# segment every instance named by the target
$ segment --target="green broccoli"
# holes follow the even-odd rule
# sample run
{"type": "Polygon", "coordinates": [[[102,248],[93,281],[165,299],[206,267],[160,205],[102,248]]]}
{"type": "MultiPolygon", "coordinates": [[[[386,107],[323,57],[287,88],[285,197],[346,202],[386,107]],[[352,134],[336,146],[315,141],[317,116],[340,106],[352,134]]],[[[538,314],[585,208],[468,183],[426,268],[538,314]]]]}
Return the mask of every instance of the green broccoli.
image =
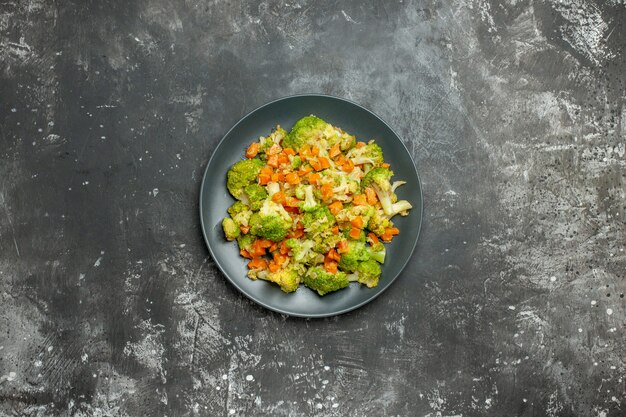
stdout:
{"type": "Polygon", "coordinates": [[[238,226],[244,225],[242,226],[248,226],[249,217],[253,214],[249,207],[244,204],[240,201],[237,201],[227,209],[228,213],[238,226]]]}
{"type": "MultiPolygon", "coordinates": [[[[318,204],[314,196],[313,187],[312,185],[304,186],[304,201],[300,205],[301,211],[309,212],[315,209],[318,205],[318,204]]],[[[296,195],[298,194],[298,190],[296,190],[296,195]]]]}
{"type": "Polygon", "coordinates": [[[392,190],[390,179],[394,174],[391,170],[384,168],[373,168],[364,176],[361,182],[362,188],[371,187],[375,191],[382,206],[384,212],[388,217],[392,217],[397,214],[404,216],[408,215],[408,210],[412,208],[412,205],[406,200],[395,202],[397,198],[392,190]]]}
{"type": "Polygon", "coordinates": [[[274,144],[280,144],[280,141],[288,134],[286,130],[282,128],[278,125],[275,129],[269,136],[260,138],[260,144],[261,146],[260,151],[264,153],[268,149],[274,144]]]}
{"type": "Polygon", "coordinates": [[[227,174],[227,187],[232,196],[246,203],[247,197],[244,193],[244,188],[249,185],[255,183],[258,175],[261,169],[264,165],[264,162],[260,158],[248,159],[237,162],[230,168],[227,174]]]}
{"type": "Polygon", "coordinates": [[[314,142],[322,137],[329,123],[315,116],[311,115],[302,118],[295,123],[290,133],[283,140],[283,145],[298,151],[305,145],[314,142]]]}
{"type": "Polygon", "coordinates": [[[366,164],[379,165],[383,163],[384,159],[382,150],[378,144],[371,142],[368,144],[360,148],[355,148],[351,150],[347,153],[347,157],[353,161],[355,165],[362,164],[366,164]]]}
{"type": "Polygon", "coordinates": [[[292,169],[299,169],[302,164],[302,160],[300,156],[298,155],[293,155],[290,157],[291,165],[292,169]]]}
{"type": "Polygon", "coordinates": [[[379,242],[379,243],[375,244],[372,246],[368,247],[369,256],[373,259],[382,264],[385,260],[386,253],[386,249],[384,244],[379,242]]]}
{"type": "Polygon", "coordinates": [[[335,222],[335,218],[326,206],[320,205],[305,213],[301,219],[307,233],[317,234],[331,229],[335,222]]]}
{"type": "Polygon", "coordinates": [[[350,135],[342,131],[341,136],[340,148],[343,152],[344,151],[348,150],[354,147],[356,143],[356,139],[355,136],[350,135]]]}
{"type": "Polygon", "coordinates": [[[315,242],[315,246],[313,250],[318,253],[323,254],[327,253],[328,251],[336,246],[339,241],[344,238],[339,234],[337,235],[333,234],[331,228],[321,233],[316,234],[313,239],[315,242]]]}
{"type": "Polygon", "coordinates": [[[384,235],[386,229],[394,226],[392,221],[389,219],[379,210],[374,210],[373,214],[369,220],[367,228],[378,236],[384,235]]]}
{"type": "Polygon", "coordinates": [[[237,242],[240,250],[245,250],[249,252],[252,248],[252,246],[255,240],[254,236],[250,234],[244,234],[246,235],[241,235],[237,238],[237,242]]]}
{"type": "Polygon", "coordinates": [[[268,193],[264,187],[258,184],[254,183],[249,185],[244,188],[244,192],[247,197],[250,206],[252,210],[256,210],[260,209],[268,195],[268,193]]]}
{"type": "Polygon", "coordinates": [[[298,289],[300,282],[300,274],[293,269],[288,267],[279,270],[275,272],[270,272],[266,274],[260,275],[259,274],[259,278],[269,281],[273,282],[279,285],[282,291],[288,293],[296,291],[298,289]]]}
{"type": "Polygon", "coordinates": [[[365,285],[369,288],[375,287],[378,283],[382,271],[379,263],[373,259],[369,259],[369,260],[359,263],[356,270],[357,280],[360,283],[365,285]]]}
{"type": "Polygon", "coordinates": [[[357,241],[348,241],[348,251],[342,254],[339,263],[339,268],[345,271],[349,272],[353,272],[356,270],[359,263],[360,262],[370,259],[370,253],[365,243],[357,241]]]}
{"type": "Polygon", "coordinates": [[[292,257],[295,262],[307,264],[313,264],[323,262],[323,255],[320,260],[320,254],[316,253],[313,249],[316,245],[314,241],[305,239],[301,240],[292,238],[285,241],[286,246],[290,249],[292,257]]]}
{"type": "Polygon", "coordinates": [[[339,290],[348,286],[349,282],[345,273],[340,271],[334,274],[329,273],[320,266],[310,267],[304,277],[304,285],[318,292],[318,294],[322,296],[330,292],[339,290]]]}
{"type": "Polygon", "coordinates": [[[229,241],[235,240],[240,234],[240,230],[239,227],[231,217],[225,217],[222,222],[222,226],[226,239],[229,241]]]}
{"type": "Polygon", "coordinates": [[[285,238],[292,225],[292,220],[289,214],[284,210],[283,206],[266,199],[259,212],[252,214],[249,221],[250,231],[252,234],[275,242],[279,242],[285,238]]]}

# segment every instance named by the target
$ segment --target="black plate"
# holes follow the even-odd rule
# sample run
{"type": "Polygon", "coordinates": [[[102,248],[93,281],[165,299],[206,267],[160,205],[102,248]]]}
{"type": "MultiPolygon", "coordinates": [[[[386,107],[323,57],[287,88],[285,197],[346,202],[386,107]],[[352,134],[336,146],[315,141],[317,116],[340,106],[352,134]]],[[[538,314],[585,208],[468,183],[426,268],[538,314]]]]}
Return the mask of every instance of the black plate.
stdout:
{"type": "Polygon", "coordinates": [[[372,112],[352,102],[336,97],[321,95],[299,95],[280,99],[261,106],[244,117],[224,136],[211,157],[205,172],[200,191],[200,215],[204,237],[210,252],[218,266],[230,282],[245,295],[264,307],[280,313],[303,317],[324,317],[340,314],[357,308],[374,299],[392,284],[406,265],[415,249],[421,225],[423,207],[421,186],[415,166],[408,151],[399,137],[388,125],[372,112]],[[225,241],[220,221],[227,215],[227,209],[234,201],[226,187],[226,174],[230,166],[244,157],[244,153],[249,144],[262,136],[267,136],[278,123],[288,131],[299,118],[313,114],[339,127],[363,141],[374,139],[383,149],[385,161],[389,163],[395,174],[392,180],[403,180],[408,182],[397,190],[398,197],[409,201],[414,206],[407,217],[395,216],[394,222],[401,232],[387,247],[387,255],[379,285],[371,289],[359,284],[353,283],[347,288],[321,297],[302,285],[296,292],[289,294],[283,293],[278,286],[261,280],[253,281],[246,277],[247,260],[240,256],[236,242],[225,241]]]}

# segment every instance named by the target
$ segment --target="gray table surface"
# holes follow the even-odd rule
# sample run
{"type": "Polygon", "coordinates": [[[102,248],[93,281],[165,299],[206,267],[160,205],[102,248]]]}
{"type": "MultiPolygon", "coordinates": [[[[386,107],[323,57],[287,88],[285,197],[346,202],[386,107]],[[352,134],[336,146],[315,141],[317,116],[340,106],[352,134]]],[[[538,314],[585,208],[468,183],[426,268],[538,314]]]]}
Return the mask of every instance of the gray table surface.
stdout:
{"type": "Polygon", "coordinates": [[[625,268],[626,10],[623,1],[407,1],[76,1],[29,0],[0,2],[0,414],[44,416],[166,415],[171,416],[622,416],[626,414],[625,268]],[[245,113],[274,98],[306,91],[348,97],[379,114],[402,135],[423,179],[425,210],[422,236],[408,268],[385,294],[356,312],[323,320],[292,319],[264,310],[241,296],[218,272],[201,238],[197,208],[199,184],[204,166],[221,136],[245,113]]]}

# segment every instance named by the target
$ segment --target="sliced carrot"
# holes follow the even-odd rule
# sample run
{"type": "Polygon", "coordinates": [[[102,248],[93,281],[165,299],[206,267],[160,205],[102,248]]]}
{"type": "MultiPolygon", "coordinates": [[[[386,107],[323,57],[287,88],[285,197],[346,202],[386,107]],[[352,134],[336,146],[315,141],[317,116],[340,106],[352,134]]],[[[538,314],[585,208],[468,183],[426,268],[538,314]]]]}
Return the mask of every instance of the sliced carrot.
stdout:
{"type": "Polygon", "coordinates": [[[260,175],[270,175],[274,172],[273,171],[272,167],[265,165],[260,171],[260,175]]]}
{"type": "Polygon", "coordinates": [[[390,164],[388,163],[384,163],[380,165],[382,166],[381,167],[389,169],[387,168],[390,168],[390,164]]]}
{"type": "Polygon", "coordinates": [[[271,176],[273,182],[277,182],[281,183],[285,181],[285,174],[284,174],[281,172],[276,172],[272,174],[272,178],[271,176]]]}
{"type": "Polygon", "coordinates": [[[299,168],[298,173],[299,176],[304,176],[310,173],[312,170],[310,166],[306,166],[304,165],[299,168]]]}
{"type": "Polygon", "coordinates": [[[267,185],[271,180],[271,176],[265,175],[259,175],[259,184],[262,185],[267,185]]]}
{"type": "Polygon", "coordinates": [[[330,168],[330,163],[328,158],[324,157],[319,157],[318,159],[322,168],[322,169],[326,169],[330,168]]]}
{"type": "Polygon", "coordinates": [[[366,196],[362,194],[358,194],[353,196],[353,203],[357,205],[367,205],[367,201],[366,196]]]}
{"type": "Polygon", "coordinates": [[[338,143],[334,145],[333,146],[329,151],[329,157],[334,159],[337,156],[341,153],[340,147],[338,143]]]}
{"type": "Polygon", "coordinates": [[[244,225],[240,226],[240,230],[242,234],[247,234],[249,232],[250,228],[249,226],[242,226],[244,225]]]}
{"type": "Polygon", "coordinates": [[[378,238],[374,233],[370,232],[368,235],[368,239],[372,246],[379,243],[379,239],[378,238]]]}
{"type": "Polygon", "coordinates": [[[251,259],[252,257],[248,251],[244,249],[241,249],[239,254],[245,258],[251,259]]]}
{"type": "Polygon", "coordinates": [[[309,159],[309,164],[317,171],[319,171],[323,169],[321,163],[316,159],[311,159],[310,161],[309,159]]]}
{"type": "Polygon", "coordinates": [[[283,149],[283,152],[288,155],[295,155],[296,153],[294,149],[290,148],[287,148],[283,149]]]}
{"type": "Polygon", "coordinates": [[[298,153],[301,158],[303,161],[307,160],[310,155],[310,149],[306,146],[304,147],[302,147],[298,153]]]}
{"type": "Polygon", "coordinates": [[[391,242],[393,238],[393,235],[392,235],[385,233],[380,236],[380,238],[385,242],[391,242]]]}
{"type": "Polygon", "coordinates": [[[283,191],[280,191],[272,195],[271,199],[275,202],[281,204],[282,204],[286,201],[286,197],[283,191]]]}
{"type": "Polygon", "coordinates": [[[280,266],[284,264],[287,261],[288,257],[279,253],[274,253],[273,258],[274,262],[278,265],[280,266]]]}
{"type": "Polygon", "coordinates": [[[286,240],[283,240],[280,245],[280,253],[284,255],[288,254],[289,250],[289,249],[286,244],[286,240]]]}
{"type": "Polygon", "coordinates": [[[335,274],[338,271],[337,266],[338,266],[337,262],[328,260],[330,261],[324,261],[324,268],[327,272],[335,274]]]}
{"type": "Polygon", "coordinates": [[[312,156],[317,156],[319,155],[320,149],[318,147],[314,146],[312,146],[310,152],[312,156]]]}
{"type": "Polygon", "coordinates": [[[332,186],[328,184],[324,185],[320,188],[320,189],[323,201],[324,200],[329,200],[331,199],[333,195],[332,186]]]}
{"type": "Polygon", "coordinates": [[[310,184],[317,185],[319,181],[320,177],[320,175],[316,173],[310,173],[307,175],[307,179],[310,184]]]}
{"type": "Polygon", "coordinates": [[[279,244],[275,242],[272,244],[273,245],[269,247],[269,251],[272,252],[276,251],[279,247],[279,244]]]}
{"type": "Polygon", "coordinates": [[[345,172],[350,172],[354,170],[354,164],[350,159],[346,159],[342,166],[342,170],[345,172]]]}
{"type": "Polygon", "coordinates": [[[274,168],[276,168],[279,166],[278,159],[277,155],[271,155],[268,159],[267,164],[268,162],[268,165],[274,168]]]}
{"type": "Polygon", "coordinates": [[[361,229],[363,228],[364,224],[364,222],[361,216],[356,216],[355,218],[350,221],[351,225],[356,228],[361,229]]]}
{"type": "Polygon", "coordinates": [[[357,228],[352,228],[349,233],[349,236],[354,239],[359,239],[361,235],[361,230],[357,228]]]}
{"type": "Polygon", "coordinates": [[[296,230],[304,230],[304,226],[302,222],[301,221],[297,221],[296,226],[296,230]]]}
{"type": "Polygon", "coordinates": [[[270,261],[268,265],[268,269],[272,272],[277,272],[280,268],[280,266],[273,261],[270,261]]]}
{"type": "Polygon", "coordinates": [[[370,205],[375,205],[378,200],[375,192],[371,187],[367,187],[365,190],[366,197],[367,199],[367,203],[370,205]]]}
{"type": "Polygon", "coordinates": [[[365,144],[367,143],[361,142],[360,141],[356,143],[356,148],[361,148],[367,145],[365,144]]]}
{"type": "Polygon", "coordinates": [[[262,258],[258,257],[254,257],[249,263],[248,261],[248,267],[251,269],[267,269],[268,265],[266,260],[262,258]]]}
{"type": "Polygon", "coordinates": [[[282,150],[282,148],[277,144],[273,144],[266,152],[267,155],[271,156],[279,154],[282,150]]]}
{"type": "Polygon", "coordinates": [[[339,233],[339,228],[337,225],[332,228],[332,232],[334,235],[338,235],[339,233]]]}
{"type": "Polygon", "coordinates": [[[339,201],[336,201],[329,205],[328,206],[329,209],[333,215],[337,215],[343,208],[343,204],[339,201]]]}
{"type": "Polygon", "coordinates": [[[294,207],[286,206],[287,205],[283,206],[285,210],[286,211],[290,213],[298,214],[300,213],[300,209],[298,207],[294,207]]]}
{"type": "Polygon", "coordinates": [[[337,165],[341,166],[345,163],[346,159],[343,155],[344,154],[340,154],[337,158],[334,158],[334,162],[335,161],[337,165]]]}
{"type": "Polygon", "coordinates": [[[273,244],[273,242],[267,239],[258,239],[256,242],[257,245],[262,248],[268,248],[272,246],[273,244]]]}
{"type": "Polygon", "coordinates": [[[340,256],[334,249],[331,249],[326,256],[330,259],[335,261],[339,262],[341,257],[340,256]]]}
{"type": "Polygon", "coordinates": [[[253,142],[248,148],[245,154],[247,158],[254,158],[258,153],[260,149],[260,144],[257,142],[253,142]]]}
{"type": "Polygon", "coordinates": [[[288,155],[283,152],[282,151],[279,155],[278,153],[278,161],[279,165],[287,164],[291,163],[290,162],[288,155]]]}
{"type": "Polygon", "coordinates": [[[387,228],[385,229],[385,233],[389,234],[393,236],[394,235],[398,235],[400,232],[398,228],[393,227],[391,228],[387,228]]]}
{"type": "Polygon", "coordinates": [[[337,243],[337,252],[340,254],[345,253],[349,251],[348,245],[348,241],[345,239],[343,239],[337,243]]]}
{"type": "Polygon", "coordinates": [[[285,175],[285,178],[286,182],[292,185],[296,185],[300,183],[300,178],[296,172],[289,172],[289,173],[285,175]]]}

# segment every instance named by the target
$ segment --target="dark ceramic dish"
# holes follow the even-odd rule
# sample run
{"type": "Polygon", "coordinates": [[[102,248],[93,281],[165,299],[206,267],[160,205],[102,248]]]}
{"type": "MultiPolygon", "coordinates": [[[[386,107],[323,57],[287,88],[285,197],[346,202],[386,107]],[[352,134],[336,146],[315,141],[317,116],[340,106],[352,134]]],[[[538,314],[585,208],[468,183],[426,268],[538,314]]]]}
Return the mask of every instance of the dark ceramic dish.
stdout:
{"type": "Polygon", "coordinates": [[[230,129],[213,152],[204,175],[200,192],[200,215],[203,234],[211,254],[217,265],[231,283],[246,296],[268,309],[284,314],[302,317],[324,317],[344,313],[362,306],[377,297],[393,283],[406,265],[415,249],[421,225],[423,207],[420,181],[414,164],[409,153],[398,135],[380,118],[365,108],[344,99],[322,95],[299,95],[279,99],[264,105],[248,114],[230,129]],[[270,133],[277,123],[289,131],[295,121],[311,113],[339,127],[363,141],[374,139],[383,149],[385,161],[391,164],[395,180],[403,180],[408,182],[397,190],[398,197],[409,201],[414,206],[407,217],[395,216],[394,222],[401,232],[387,247],[386,261],[382,268],[382,275],[378,286],[371,289],[353,282],[348,288],[321,297],[302,285],[296,292],[289,294],[283,293],[277,285],[260,280],[253,281],[246,277],[247,260],[240,256],[236,242],[225,241],[220,221],[227,215],[227,209],[234,201],[226,187],[226,173],[231,165],[244,157],[245,150],[251,142],[270,133]]]}

